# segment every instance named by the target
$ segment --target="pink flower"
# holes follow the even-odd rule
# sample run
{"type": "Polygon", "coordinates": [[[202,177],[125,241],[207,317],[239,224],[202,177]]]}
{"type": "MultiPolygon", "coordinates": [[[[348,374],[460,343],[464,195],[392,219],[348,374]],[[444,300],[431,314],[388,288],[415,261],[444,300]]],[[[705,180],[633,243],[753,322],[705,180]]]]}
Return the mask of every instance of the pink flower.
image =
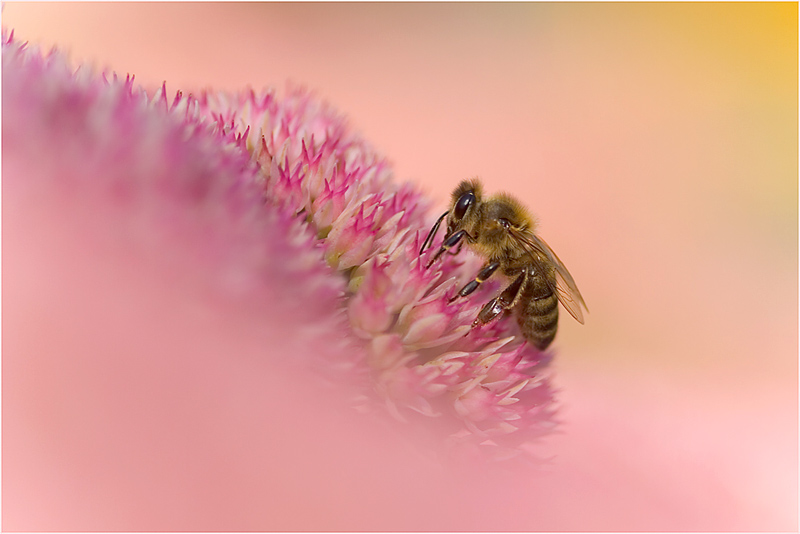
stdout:
{"type": "Polygon", "coordinates": [[[303,90],[293,89],[282,101],[272,91],[257,95],[251,91],[236,95],[204,94],[199,99],[198,117],[215,119],[219,129],[235,136],[261,168],[266,198],[304,218],[318,238],[328,264],[348,280],[347,314],[353,335],[363,340],[367,355],[365,362],[375,390],[395,416],[402,420],[419,416],[437,418],[452,444],[471,444],[504,456],[532,450],[531,443],[554,428],[552,394],[545,368],[550,358],[524,342],[512,321],[501,321],[480,330],[471,330],[471,324],[483,303],[479,298],[448,305],[453,292],[476,274],[480,264],[475,257],[463,257],[428,271],[418,256],[420,245],[432,222],[425,209],[429,203],[409,185],[396,183],[387,164],[362,140],[349,131],[341,118],[303,90]]]}
{"type": "MultiPolygon", "coordinates": [[[[443,16],[442,8],[402,7],[210,6],[43,6],[7,4],[2,15],[27,35],[105,64],[136,75],[137,119],[151,127],[116,128],[105,119],[113,90],[96,74],[47,54],[46,72],[32,77],[5,69],[3,100],[3,528],[12,531],[282,531],[614,531],[797,530],[797,515],[796,244],[783,224],[796,220],[796,206],[779,200],[797,184],[792,118],[796,116],[796,5],[694,10],[707,24],[685,24],[696,17],[636,9],[635,18],[586,16],[580,9],[517,9],[511,31],[508,8],[453,7],[458,24],[430,24],[420,32],[416,14],[443,16]],[[476,462],[472,454],[495,450],[466,426],[452,397],[418,394],[413,362],[396,365],[408,352],[429,356],[451,351],[442,345],[408,350],[419,312],[439,313],[436,292],[454,272],[462,282],[473,274],[468,255],[445,256],[430,271],[367,259],[374,270],[369,279],[327,263],[323,239],[304,218],[263,203],[264,173],[234,139],[243,130],[229,120],[222,137],[213,118],[204,134],[161,138],[159,131],[183,131],[204,116],[175,79],[201,76],[235,90],[234,79],[264,80],[289,69],[336,98],[334,104],[389,147],[396,183],[414,175],[441,199],[458,180],[482,171],[489,190],[510,189],[543,216],[543,232],[572,270],[594,307],[584,329],[564,319],[551,370],[557,386],[559,430],[530,447],[553,459],[544,476],[511,462],[476,462]],[[223,192],[163,187],[224,162],[209,181],[261,181],[253,208],[241,209],[223,192]],[[438,275],[431,301],[412,308],[397,325],[402,304],[416,298],[416,276],[438,275]],[[84,94],[76,79],[100,88],[71,118],[66,93],[84,94]],[[431,453],[464,434],[450,466],[431,453]],[[766,268],[771,273],[762,291],[736,291],[766,268]],[[752,168],[771,180],[731,180],[731,171],[752,168]],[[362,94],[376,89],[386,102],[366,97],[343,106],[341,96],[362,94]],[[12,95],[9,75],[34,81],[12,95]],[[331,300],[314,298],[317,283],[333,287],[331,300]],[[675,288],[703,290],[694,306],[675,288]],[[400,402],[419,397],[443,415],[425,416],[426,405],[400,402]],[[97,27],[99,21],[125,37],[119,43],[97,27]],[[753,231],[732,233],[725,215],[753,231]],[[620,49],[627,35],[644,46],[620,49]],[[610,125],[607,106],[622,103],[610,125]],[[52,106],[22,106],[58,97],[52,106]],[[462,75],[486,74],[464,85],[462,75]],[[168,114],[178,88],[185,94],[168,114]]],[[[324,186],[312,204],[315,228],[332,227],[353,188],[324,186]]],[[[492,287],[454,305],[463,310],[494,295],[492,287]]],[[[444,208],[421,205],[422,232],[444,208]]],[[[436,318],[415,328],[422,342],[442,324],[436,318]]],[[[507,326],[503,320],[458,340],[467,342],[507,326]]],[[[486,407],[479,384],[462,402],[486,407]]],[[[457,358],[439,364],[458,373],[467,364],[457,358]]],[[[507,437],[495,452],[519,449],[507,437]]],[[[280,90],[274,104],[283,107],[288,93],[280,90]]],[[[319,176],[340,171],[319,167],[319,176]]]]}
{"type": "MultiPolygon", "coordinates": [[[[267,314],[286,327],[285,336],[304,336],[307,345],[284,354],[287,364],[313,370],[327,381],[340,384],[340,392],[362,411],[391,413],[398,420],[429,429],[449,448],[499,459],[535,451],[534,442],[554,428],[552,391],[546,369],[550,357],[523,342],[514,321],[501,320],[479,330],[470,327],[483,302],[479,297],[449,305],[449,297],[478,271],[479,259],[464,255],[427,270],[417,251],[432,222],[427,210],[430,204],[411,184],[396,182],[386,161],[347,128],[344,119],[305,91],[293,88],[281,99],[274,92],[167,96],[165,85],[151,95],[136,86],[132,77],[100,76],[83,69],[72,72],[57,51],[44,56],[3,35],[4,186],[10,197],[30,195],[55,203],[71,198],[66,210],[90,229],[86,239],[117,243],[132,256],[147,258],[155,272],[243,312],[267,314]],[[194,258],[191,270],[174,257],[194,258]],[[94,199],[93,212],[83,210],[87,199],[94,199]]],[[[277,357],[276,346],[263,348],[270,357],[277,357]]]]}

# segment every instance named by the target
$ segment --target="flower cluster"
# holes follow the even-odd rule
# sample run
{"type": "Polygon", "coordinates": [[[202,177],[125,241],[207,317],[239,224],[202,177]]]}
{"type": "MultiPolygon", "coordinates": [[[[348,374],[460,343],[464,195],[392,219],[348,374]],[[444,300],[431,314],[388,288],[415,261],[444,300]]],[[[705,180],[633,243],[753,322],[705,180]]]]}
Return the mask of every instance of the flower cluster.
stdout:
{"type": "MultiPolygon", "coordinates": [[[[244,265],[224,264],[224,288],[254,303],[288,287],[301,292],[294,301],[314,304],[293,311],[292,321],[326,325],[312,330],[338,348],[325,355],[330,368],[341,367],[367,385],[361,408],[386,409],[401,421],[428,422],[453,445],[489,451],[492,456],[516,455],[531,450],[530,444],[554,427],[552,391],[546,369],[550,356],[523,342],[515,321],[502,319],[478,330],[470,327],[485,299],[475,297],[448,303],[457,289],[476,274],[481,260],[466,253],[444,260],[427,270],[418,250],[430,226],[429,203],[413,185],[395,181],[389,164],[349,128],[341,116],[303,89],[291,89],[281,98],[275,91],[167,96],[165,86],[150,96],[132,82],[82,71],[71,72],[58,53],[43,57],[3,34],[4,150],[29,151],[20,157],[37,158],[36,146],[59,147],[51,172],[62,177],[66,169],[81,169],[80,176],[111,176],[91,185],[130,206],[154,228],[170,217],[178,203],[185,217],[178,226],[209,227],[204,239],[215,240],[214,247],[238,247],[239,254],[224,257],[248,258],[244,265]]],[[[486,282],[483,295],[498,290],[497,282],[486,282]]]]}
{"type": "Polygon", "coordinates": [[[109,242],[137,257],[140,263],[153,262],[152,269],[208,296],[222,306],[255,316],[274,315],[278,309],[283,321],[296,326],[291,331],[318,341],[315,345],[330,348],[326,353],[340,353],[341,343],[330,343],[346,325],[340,305],[347,284],[329,273],[306,223],[291,214],[265,207],[258,166],[232,137],[195,118],[196,100],[179,94],[169,99],[163,86],[152,94],[136,86],[132,77],[99,76],[86,69],[72,70],[57,50],[45,55],[14,40],[12,35],[3,35],[3,155],[4,189],[9,198],[22,194],[34,197],[43,207],[50,198],[68,217],[85,219],[85,227],[95,234],[84,236],[106,247],[109,242]],[[191,269],[184,266],[186,256],[191,258],[191,269]]]}
{"type": "MultiPolygon", "coordinates": [[[[545,368],[551,358],[523,341],[514,322],[502,320],[473,331],[471,324],[484,302],[480,297],[449,303],[456,290],[477,273],[481,260],[466,253],[425,270],[427,255],[419,257],[421,243],[432,223],[428,213],[428,201],[408,183],[396,183],[386,162],[365,142],[354,134],[333,110],[302,89],[294,88],[281,100],[275,92],[228,94],[212,93],[201,95],[199,113],[215,121],[221,130],[235,133],[261,169],[265,197],[303,217],[317,236],[328,264],[348,278],[347,314],[353,334],[364,341],[368,353],[366,361],[374,390],[394,415],[403,421],[416,414],[435,419],[437,428],[446,429],[452,444],[479,444],[496,454],[514,455],[554,427],[552,394],[545,368]]],[[[498,289],[497,283],[486,283],[486,294],[498,289]]]]}

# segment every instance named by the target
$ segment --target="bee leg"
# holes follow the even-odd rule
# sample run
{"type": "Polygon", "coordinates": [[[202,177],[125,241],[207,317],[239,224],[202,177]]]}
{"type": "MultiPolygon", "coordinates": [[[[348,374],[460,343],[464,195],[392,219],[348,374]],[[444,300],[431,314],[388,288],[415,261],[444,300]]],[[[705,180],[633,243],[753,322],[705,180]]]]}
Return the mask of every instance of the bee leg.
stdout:
{"type": "Polygon", "coordinates": [[[511,309],[516,303],[521,293],[521,291],[528,277],[528,270],[523,270],[517,278],[497,297],[488,302],[481,310],[472,324],[472,328],[488,324],[499,316],[503,311],[511,309]]]}
{"type": "Polygon", "coordinates": [[[463,244],[463,240],[461,243],[460,241],[458,245],[455,250],[456,251],[448,251],[448,254],[452,255],[456,255],[460,253],[463,244]]]}
{"type": "Polygon", "coordinates": [[[420,250],[420,256],[428,246],[433,243],[435,235],[439,228],[442,221],[446,216],[450,212],[446,212],[439,217],[427,236],[420,250]]]}
{"type": "Polygon", "coordinates": [[[495,261],[496,262],[491,262],[484,266],[474,279],[468,283],[460,290],[456,296],[452,297],[449,301],[450,304],[458,298],[467,296],[473,292],[495,272],[500,265],[500,263],[495,261]]]}
{"type": "Polygon", "coordinates": [[[466,230],[460,230],[447,237],[440,248],[431,260],[427,263],[426,268],[428,268],[446,251],[458,244],[461,239],[467,234],[466,230]]]}

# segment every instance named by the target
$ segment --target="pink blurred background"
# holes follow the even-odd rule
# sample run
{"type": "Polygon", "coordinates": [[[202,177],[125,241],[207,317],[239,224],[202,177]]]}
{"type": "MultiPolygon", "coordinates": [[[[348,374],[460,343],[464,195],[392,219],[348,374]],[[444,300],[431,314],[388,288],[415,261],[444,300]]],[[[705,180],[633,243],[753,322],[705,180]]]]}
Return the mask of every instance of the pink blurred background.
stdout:
{"type": "MultiPolygon", "coordinates": [[[[233,425],[231,435],[183,444],[180,432],[149,446],[152,455],[130,454],[132,445],[114,440],[113,429],[31,419],[30,403],[45,402],[48,390],[19,394],[3,375],[3,526],[4,530],[138,529],[507,530],[798,530],[798,239],[797,4],[124,4],[4,4],[2,18],[20,39],[68,50],[73,60],[136,75],[136,81],[153,89],[166,80],[169,91],[273,86],[282,90],[287,80],[308,86],[350,118],[351,125],[392,161],[397,179],[418,182],[444,208],[450,189],[463,178],[479,175],[490,191],[507,190],[524,199],[541,220],[541,233],[573,273],[590,309],[585,326],[563,319],[554,364],[565,432],[547,441],[556,463],[547,480],[482,477],[456,484],[377,430],[315,405],[313,396],[295,401],[295,413],[270,421],[301,445],[272,448],[233,425]],[[67,434],[77,441],[73,450],[49,451],[46,442],[67,434]],[[175,455],[183,462],[166,476],[157,461],[175,455]],[[102,458],[82,446],[103,439],[102,458]],[[315,442],[316,424],[326,425],[324,444],[315,442]],[[356,445],[348,439],[349,431],[365,433],[356,445]],[[217,474],[207,479],[197,474],[205,468],[217,474]],[[304,465],[296,470],[281,455],[304,465]]],[[[31,296],[4,285],[4,325],[31,324],[48,305],[48,295],[31,296]]],[[[28,358],[4,345],[4,364],[33,373],[48,357],[28,358]]],[[[53,376],[47,387],[82,390],[82,375],[53,376]]],[[[158,431],[170,425],[142,414],[140,423],[158,431]]],[[[177,376],[168,386],[153,378],[153,389],[190,387],[177,376]]],[[[20,346],[40,335],[31,327],[20,346]]]]}

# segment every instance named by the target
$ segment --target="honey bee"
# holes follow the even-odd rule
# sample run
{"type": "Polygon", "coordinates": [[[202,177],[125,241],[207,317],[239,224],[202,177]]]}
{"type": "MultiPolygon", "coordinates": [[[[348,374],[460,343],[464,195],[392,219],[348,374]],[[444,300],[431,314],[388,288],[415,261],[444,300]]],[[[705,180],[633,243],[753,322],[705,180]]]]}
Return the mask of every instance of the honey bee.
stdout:
{"type": "Polygon", "coordinates": [[[465,242],[476,253],[487,260],[475,278],[464,286],[449,302],[470,295],[484,282],[498,271],[512,282],[482,308],[472,326],[487,325],[504,311],[515,310],[517,321],[525,338],[541,350],[547,348],[555,337],[558,324],[558,302],[580,323],[584,323],[581,307],[588,309],[570,273],[553,251],[535,232],[536,222],[523,205],[510,195],[502,193],[482,200],[483,187],[479,180],[463,180],[453,192],[450,209],[439,217],[422,244],[420,255],[431,245],[443,219],[447,216],[447,230],[443,243],[427,264],[428,269],[445,252],[457,247],[451,254],[457,254],[465,242]]]}

